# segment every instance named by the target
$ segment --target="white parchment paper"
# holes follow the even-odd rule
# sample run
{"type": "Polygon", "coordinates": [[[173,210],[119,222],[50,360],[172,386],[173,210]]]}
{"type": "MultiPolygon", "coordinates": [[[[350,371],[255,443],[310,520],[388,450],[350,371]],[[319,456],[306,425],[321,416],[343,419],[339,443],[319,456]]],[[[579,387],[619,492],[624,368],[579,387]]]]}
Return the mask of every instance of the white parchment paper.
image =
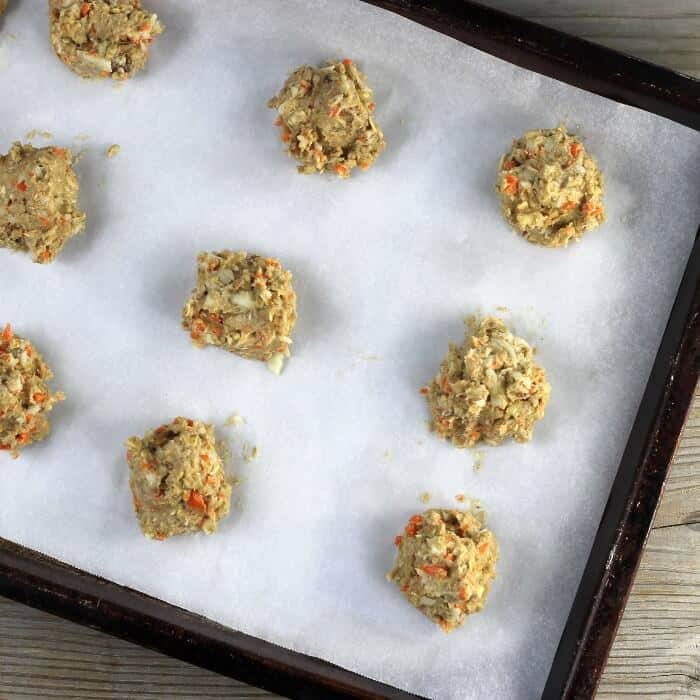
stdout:
{"type": "Polygon", "coordinates": [[[154,45],[149,70],[127,85],[82,81],[67,70],[50,51],[43,1],[14,2],[0,29],[0,149],[34,129],[52,131],[56,143],[85,153],[78,167],[88,228],[51,267],[36,266],[23,256],[0,250],[0,318],[36,343],[57,375],[54,385],[69,397],[53,414],[53,436],[14,461],[0,456],[0,535],[235,628],[426,696],[445,698],[534,698],[541,692],[692,243],[700,216],[700,138],[687,128],[524,71],[402,19],[349,0],[148,1],[168,27],[154,45]],[[427,408],[417,389],[434,375],[450,341],[461,341],[464,315],[498,310],[516,331],[536,346],[553,388],[551,403],[532,443],[485,450],[482,470],[475,473],[472,452],[455,450],[426,431],[427,408]],[[247,424],[219,431],[231,440],[243,486],[234,494],[235,510],[216,536],[183,536],[161,544],[143,539],[132,514],[123,444],[126,438],[181,414],[219,423],[238,410],[247,424]],[[279,379],[259,365],[211,348],[197,351],[179,326],[180,309],[194,282],[196,252],[229,247],[278,256],[294,273],[300,308],[292,361],[279,379]],[[482,499],[503,551],[487,609],[448,637],[408,605],[384,576],[394,557],[393,537],[416,510],[423,490],[432,493],[432,506],[452,506],[460,492],[482,499]],[[514,136],[563,121],[583,137],[606,175],[609,222],[567,250],[548,250],[522,242],[502,221],[493,188],[499,158],[514,136]],[[374,168],[347,181],[298,175],[283,149],[266,102],[298,64],[352,56],[368,74],[389,146],[374,168]],[[240,458],[245,442],[260,447],[261,457],[250,464],[240,458]],[[104,155],[111,142],[122,146],[114,161],[104,155]]]}

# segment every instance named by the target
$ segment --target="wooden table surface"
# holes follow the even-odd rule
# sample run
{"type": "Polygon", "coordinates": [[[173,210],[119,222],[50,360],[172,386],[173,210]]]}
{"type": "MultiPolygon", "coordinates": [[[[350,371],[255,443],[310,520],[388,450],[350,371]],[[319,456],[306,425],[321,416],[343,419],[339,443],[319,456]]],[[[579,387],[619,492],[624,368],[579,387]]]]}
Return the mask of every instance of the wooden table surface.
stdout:
{"type": "MultiPolygon", "coordinates": [[[[652,531],[643,561],[598,693],[598,700],[700,698],[700,395],[698,391],[673,467],[672,474],[652,531]]],[[[70,700],[155,700],[276,697],[262,691],[0,598],[0,700],[55,698],[70,700]]],[[[700,0],[532,0],[482,0],[482,2],[673,68],[700,78],[700,0]]]]}

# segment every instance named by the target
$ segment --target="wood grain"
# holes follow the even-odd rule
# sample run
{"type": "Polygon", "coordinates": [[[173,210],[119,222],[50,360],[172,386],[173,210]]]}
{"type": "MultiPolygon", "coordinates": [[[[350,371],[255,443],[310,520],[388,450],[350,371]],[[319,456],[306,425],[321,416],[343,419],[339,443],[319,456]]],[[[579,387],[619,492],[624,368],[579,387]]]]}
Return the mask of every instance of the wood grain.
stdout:
{"type": "Polygon", "coordinates": [[[700,391],[696,390],[695,399],[675,457],[671,473],[621,624],[599,687],[598,700],[700,698],[700,391]]]}
{"type": "MultiPolygon", "coordinates": [[[[597,696],[601,700],[700,698],[700,396],[698,392],[632,593],[597,696]]],[[[277,697],[198,668],[0,598],[0,700],[51,698],[78,700],[157,700],[277,697]]],[[[561,0],[481,0],[487,4],[695,76],[700,77],[700,0],[561,0]]]]}

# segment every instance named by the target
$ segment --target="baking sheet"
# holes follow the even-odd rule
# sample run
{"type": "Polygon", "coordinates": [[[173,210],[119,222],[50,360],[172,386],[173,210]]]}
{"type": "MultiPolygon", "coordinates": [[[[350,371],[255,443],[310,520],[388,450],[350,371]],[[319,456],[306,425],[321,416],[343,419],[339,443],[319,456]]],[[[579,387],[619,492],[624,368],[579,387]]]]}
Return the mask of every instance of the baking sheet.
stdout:
{"type": "Polygon", "coordinates": [[[251,634],[423,695],[444,698],[535,698],[542,689],[700,219],[700,138],[687,128],[522,70],[404,20],[354,1],[148,2],[168,27],[155,43],[148,71],[127,85],[82,82],[60,64],[49,48],[43,3],[16,2],[0,29],[0,150],[32,129],[51,131],[55,143],[84,153],[78,168],[89,228],[49,267],[33,265],[23,256],[0,251],[0,319],[35,341],[56,374],[55,386],[69,396],[53,413],[53,436],[0,468],[0,536],[251,634]],[[450,341],[460,341],[464,315],[498,311],[513,328],[536,346],[553,388],[551,403],[530,444],[484,449],[482,470],[474,471],[475,452],[455,450],[428,433],[426,404],[417,389],[434,375],[450,341]],[[191,536],[160,543],[142,539],[131,510],[123,441],[180,413],[219,424],[236,410],[247,419],[244,426],[219,430],[231,443],[242,485],[234,494],[235,510],[215,537],[191,536]],[[196,252],[227,247],[278,255],[294,273],[300,309],[292,360],[282,376],[214,349],[196,350],[179,327],[180,308],[194,282],[196,252]],[[487,609],[448,637],[421,616],[383,578],[394,557],[392,540],[410,514],[425,508],[420,493],[431,492],[431,506],[453,506],[459,492],[481,499],[501,546],[501,560],[487,609]],[[547,250],[522,242],[502,222],[493,189],[498,159],[515,135],[564,121],[582,136],[606,175],[609,223],[566,251],[547,250]],[[343,182],[331,177],[300,177],[284,153],[266,103],[297,64],[353,56],[368,74],[389,146],[373,169],[343,182]],[[240,457],[255,444],[262,454],[252,463],[240,457]],[[112,142],[123,147],[114,161],[104,155],[112,142]]]}

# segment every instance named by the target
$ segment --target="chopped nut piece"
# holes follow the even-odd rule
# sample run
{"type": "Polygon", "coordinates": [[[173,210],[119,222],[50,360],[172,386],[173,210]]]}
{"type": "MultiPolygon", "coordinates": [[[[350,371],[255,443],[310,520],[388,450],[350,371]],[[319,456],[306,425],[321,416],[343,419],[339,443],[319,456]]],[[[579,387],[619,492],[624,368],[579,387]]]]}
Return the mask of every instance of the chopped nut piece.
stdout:
{"type": "Polygon", "coordinates": [[[49,0],[49,8],[51,28],[50,37],[51,43],[57,55],[69,68],[82,77],[89,78],[99,78],[110,77],[116,80],[126,80],[143,68],[147,62],[150,43],[164,30],[156,15],[143,9],[140,0],[90,0],[86,2],[79,0],[49,0]]]}
{"type": "Polygon", "coordinates": [[[0,333],[0,451],[8,451],[13,458],[19,457],[19,451],[33,443],[43,440],[50,433],[50,426],[47,414],[57,402],[66,398],[62,392],[51,393],[48,386],[53,374],[31,342],[13,333],[8,323],[0,333]]]}
{"type": "Polygon", "coordinates": [[[371,115],[374,109],[373,93],[366,83],[366,78],[350,59],[339,62],[330,62],[325,66],[318,68],[303,66],[294,71],[287,80],[279,94],[268,102],[268,107],[276,109],[279,114],[278,124],[282,130],[282,140],[287,146],[289,154],[302,164],[298,168],[299,172],[307,174],[329,170],[342,178],[348,177],[351,170],[357,167],[364,170],[371,166],[385,146],[384,136],[371,115]]]}
{"type": "Polygon", "coordinates": [[[597,227],[606,220],[603,204],[604,181],[596,163],[578,139],[561,126],[555,129],[531,131],[513,142],[511,150],[501,158],[497,187],[506,221],[528,241],[549,247],[564,247],[571,241],[579,240],[584,233],[597,227]]]}
{"type": "Polygon", "coordinates": [[[198,270],[197,285],[183,309],[183,325],[198,346],[206,344],[217,345],[242,357],[263,361],[279,374],[285,357],[289,357],[290,336],[296,322],[296,297],[292,285],[292,273],[284,270],[278,260],[240,252],[223,251],[216,253],[200,253],[198,257],[198,270]]]}
{"type": "Polygon", "coordinates": [[[432,414],[431,428],[441,437],[450,439],[456,448],[470,447],[481,441],[495,445],[510,437],[519,442],[531,440],[534,423],[543,417],[551,389],[543,369],[534,362],[532,349],[523,339],[513,336],[502,321],[489,316],[481,324],[473,337],[467,337],[461,346],[451,345],[438,374],[431,384],[426,397],[432,414]]]}
{"type": "Polygon", "coordinates": [[[79,208],[78,199],[79,184],[71,162],[71,152],[67,149],[56,147],[37,148],[15,142],[7,155],[0,156],[0,200],[4,204],[0,210],[0,246],[31,253],[35,262],[45,264],[53,261],[69,239],[84,229],[86,216],[79,208]]]}
{"type": "Polygon", "coordinates": [[[394,539],[398,550],[395,566],[386,576],[397,585],[411,604],[448,632],[460,626],[469,614],[480,611],[485,605],[490,585],[495,576],[495,565],[498,558],[498,545],[492,532],[484,527],[480,519],[471,513],[458,510],[432,509],[410,519],[403,534],[394,539]]]}
{"type": "Polygon", "coordinates": [[[147,537],[160,540],[182,533],[201,531],[210,534],[216,530],[218,522],[228,514],[232,487],[226,479],[221,459],[217,451],[213,426],[194,420],[178,417],[173,421],[147,433],[143,438],[133,437],[127,441],[127,458],[134,506],[141,529],[147,537]]]}

